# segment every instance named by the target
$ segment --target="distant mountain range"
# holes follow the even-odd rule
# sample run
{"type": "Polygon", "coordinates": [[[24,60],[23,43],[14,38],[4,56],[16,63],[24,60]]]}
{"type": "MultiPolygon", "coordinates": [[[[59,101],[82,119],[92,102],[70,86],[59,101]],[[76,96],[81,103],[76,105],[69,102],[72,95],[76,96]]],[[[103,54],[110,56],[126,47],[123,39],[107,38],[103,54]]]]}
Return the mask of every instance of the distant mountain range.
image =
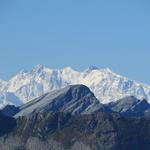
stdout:
{"type": "Polygon", "coordinates": [[[150,100],[150,86],[139,83],[131,80],[125,77],[119,75],[113,72],[109,68],[104,69],[100,69],[96,67],[90,67],[82,72],[75,71],[69,67],[64,68],[59,70],[55,69],[50,69],[40,65],[38,65],[30,71],[22,71],[8,81],[4,81],[0,80],[0,108],[8,104],[14,104],[18,106],[27,102],[48,92],[63,88],[69,85],[81,84],[85,85],[90,88],[90,89],[101,103],[106,104],[110,102],[114,102],[125,97],[132,96],[136,97],[140,100],[146,99],[149,104],[150,100]]]}

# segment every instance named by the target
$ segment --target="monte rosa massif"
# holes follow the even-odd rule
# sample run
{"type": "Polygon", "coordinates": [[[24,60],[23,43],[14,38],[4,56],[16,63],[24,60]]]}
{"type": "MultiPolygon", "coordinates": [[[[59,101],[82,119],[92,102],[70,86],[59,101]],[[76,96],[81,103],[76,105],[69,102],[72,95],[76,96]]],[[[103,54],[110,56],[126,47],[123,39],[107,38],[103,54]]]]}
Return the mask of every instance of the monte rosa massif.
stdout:
{"type": "Polygon", "coordinates": [[[82,72],[75,71],[69,67],[64,68],[59,70],[57,69],[50,69],[41,65],[37,65],[30,71],[22,71],[8,81],[0,80],[0,106],[1,108],[9,104],[18,106],[27,102],[46,93],[56,90],[60,89],[69,85],[82,84],[86,86],[93,92],[96,97],[102,104],[106,104],[112,102],[114,102],[125,97],[132,96],[136,97],[140,100],[146,99],[150,104],[150,86],[139,83],[117,74],[113,72],[108,68],[104,69],[100,69],[96,67],[90,67],[82,72]]]}

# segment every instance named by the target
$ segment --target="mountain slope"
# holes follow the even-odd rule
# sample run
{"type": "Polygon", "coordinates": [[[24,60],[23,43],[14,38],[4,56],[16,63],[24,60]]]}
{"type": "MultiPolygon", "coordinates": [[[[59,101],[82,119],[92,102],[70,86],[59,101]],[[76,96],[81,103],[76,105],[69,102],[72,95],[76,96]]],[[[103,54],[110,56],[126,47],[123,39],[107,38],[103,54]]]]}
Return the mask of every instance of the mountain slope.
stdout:
{"type": "Polygon", "coordinates": [[[89,114],[95,112],[102,111],[106,111],[104,106],[101,104],[99,102],[95,97],[93,93],[87,87],[83,85],[71,85],[73,86],[69,86],[46,94],[40,97],[35,99],[28,103],[19,107],[20,112],[16,114],[15,117],[32,115],[37,113],[56,112],[68,112],[74,115],[85,114],[89,114]]]}
{"type": "Polygon", "coordinates": [[[90,88],[90,89],[100,101],[100,102],[105,104],[128,96],[133,96],[141,100],[146,99],[150,102],[150,86],[145,85],[128,79],[129,78],[123,77],[113,72],[109,69],[100,69],[96,67],[91,67],[82,72],[75,71],[69,67],[64,68],[59,70],[46,68],[40,65],[38,65],[30,71],[22,71],[8,81],[0,81],[0,93],[5,93],[9,92],[14,94],[16,96],[24,103],[42,95],[48,92],[59,89],[65,87],[69,85],[77,84],[81,84],[85,85],[90,88]]]}
{"type": "Polygon", "coordinates": [[[0,136],[2,136],[9,133],[10,132],[11,132],[16,125],[16,120],[14,118],[3,115],[0,111],[0,136]]]}
{"type": "Polygon", "coordinates": [[[132,96],[133,97],[126,97],[115,102],[111,102],[111,103],[104,105],[113,111],[117,112],[121,114],[126,117],[137,117],[150,116],[150,105],[146,100],[142,100],[142,101],[132,96]]]}
{"type": "Polygon", "coordinates": [[[3,150],[51,150],[49,149],[56,150],[142,150],[142,149],[146,150],[150,149],[150,118],[130,119],[124,118],[117,114],[105,113],[100,112],[92,114],[71,115],[70,113],[56,112],[57,113],[47,112],[48,113],[39,112],[39,113],[32,115],[28,117],[24,116],[15,120],[16,124],[15,128],[12,124],[10,131],[9,129],[5,134],[0,135],[0,148],[3,150]]]}

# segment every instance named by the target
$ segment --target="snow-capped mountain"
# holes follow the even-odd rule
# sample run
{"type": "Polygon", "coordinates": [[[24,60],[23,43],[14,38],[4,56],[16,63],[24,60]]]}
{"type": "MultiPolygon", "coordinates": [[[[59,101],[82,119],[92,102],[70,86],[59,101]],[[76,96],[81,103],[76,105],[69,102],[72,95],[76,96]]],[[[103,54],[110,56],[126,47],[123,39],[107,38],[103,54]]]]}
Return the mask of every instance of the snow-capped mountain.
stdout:
{"type": "Polygon", "coordinates": [[[2,108],[8,104],[12,105],[16,104],[14,105],[19,106],[22,104],[22,101],[16,96],[12,93],[8,92],[2,92],[4,93],[0,93],[0,108],[2,108]]]}
{"type": "MultiPolygon", "coordinates": [[[[119,75],[113,72],[109,69],[108,68],[104,69],[100,69],[96,67],[90,67],[82,72],[79,72],[74,70],[69,67],[64,68],[59,70],[55,69],[50,69],[46,67],[39,65],[35,66],[31,71],[22,71],[8,81],[4,81],[0,80],[0,92],[1,94],[6,93],[12,93],[19,99],[24,103],[25,103],[48,92],[65,87],[65,86],[77,84],[81,84],[85,85],[90,88],[90,89],[95,95],[99,100],[102,103],[108,103],[129,96],[134,96],[139,99],[141,100],[143,99],[147,99],[150,104],[150,86],[145,85],[131,80],[125,77],[119,75]]],[[[0,99],[1,103],[3,103],[3,99],[0,99]]]]}

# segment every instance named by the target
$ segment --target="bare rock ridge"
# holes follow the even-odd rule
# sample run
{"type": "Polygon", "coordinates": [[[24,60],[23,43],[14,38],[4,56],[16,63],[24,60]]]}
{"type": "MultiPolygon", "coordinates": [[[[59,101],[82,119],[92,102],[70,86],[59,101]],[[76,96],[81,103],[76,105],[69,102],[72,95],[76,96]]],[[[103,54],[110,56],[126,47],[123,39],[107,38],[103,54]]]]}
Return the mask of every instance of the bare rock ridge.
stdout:
{"type": "Polygon", "coordinates": [[[140,117],[145,116],[149,117],[150,115],[150,105],[145,99],[143,100],[142,101],[132,96],[130,97],[126,97],[115,102],[111,102],[111,103],[105,105],[107,108],[113,111],[123,115],[123,116],[128,117],[140,117]]]}
{"type": "Polygon", "coordinates": [[[19,107],[19,113],[16,114],[15,117],[24,116],[26,116],[30,114],[42,112],[50,112],[48,111],[55,112],[68,112],[72,114],[73,115],[85,114],[89,114],[100,111],[109,111],[104,109],[106,108],[98,101],[94,95],[89,89],[89,88],[83,85],[71,85],[73,86],[69,86],[46,94],[40,97],[35,99],[30,102],[19,107]]]}

